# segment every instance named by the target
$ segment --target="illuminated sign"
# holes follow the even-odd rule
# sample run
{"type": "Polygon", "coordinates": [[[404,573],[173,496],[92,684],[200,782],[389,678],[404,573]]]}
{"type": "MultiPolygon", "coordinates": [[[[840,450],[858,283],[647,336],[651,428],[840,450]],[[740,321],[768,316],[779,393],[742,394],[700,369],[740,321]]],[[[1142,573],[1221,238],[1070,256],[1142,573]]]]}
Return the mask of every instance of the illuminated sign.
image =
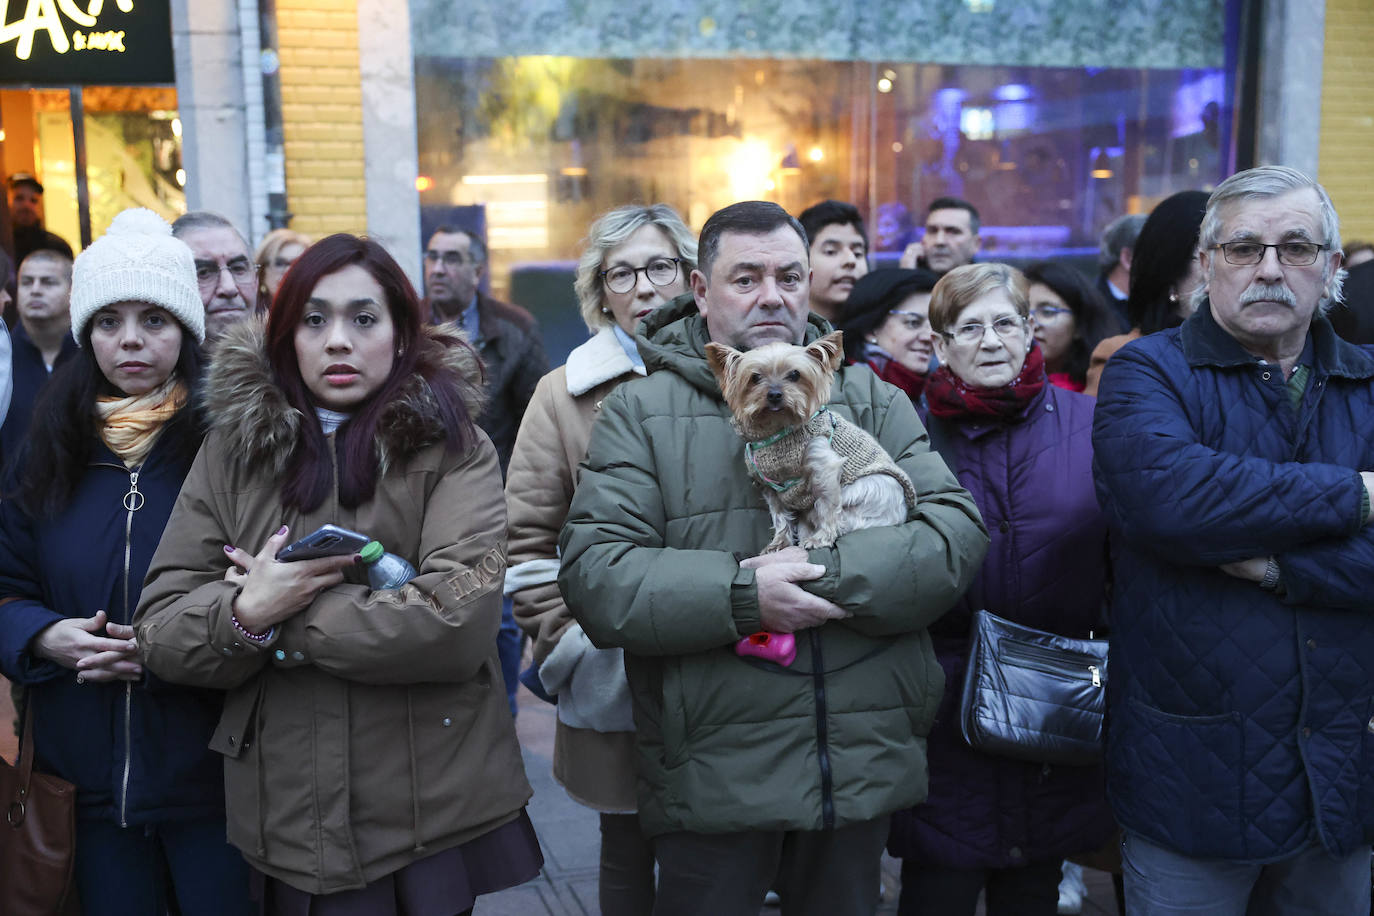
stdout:
{"type": "Polygon", "coordinates": [[[174,83],[169,0],[0,0],[0,84],[32,84],[45,85],[174,83]]]}

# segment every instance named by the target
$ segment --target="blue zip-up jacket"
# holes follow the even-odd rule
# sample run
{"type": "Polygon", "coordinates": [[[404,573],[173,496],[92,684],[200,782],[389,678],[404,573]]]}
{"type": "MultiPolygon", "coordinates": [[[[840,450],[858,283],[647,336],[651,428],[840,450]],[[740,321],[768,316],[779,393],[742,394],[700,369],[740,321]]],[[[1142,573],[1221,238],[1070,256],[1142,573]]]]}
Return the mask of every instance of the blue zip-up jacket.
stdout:
{"type": "Polygon", "coordinates": [[[144,577],[189,467],[171,458],[168,440],[158,441],[136,476],[142,506],[130,511],[132,472],[101,442],[96,443],[91,462],[68,507],[53,519],[33,520],[11,499],[0,503],[0,653],[0,673],[24,686],[33,708],[37,767],[76,784],[80,817],[134,824],[223,815],[223,787],[221,758],[207,748],[223,702],[221,692],[174,687],[147,674],[141,682],[76,683],[75,672],[34,655],[29,649],[36,634],[62,617],[89,617],[103,608],[112,622],[131,623],[144,577]]]}
{"type": "Polygon", "coordinates": [[[1362,523],[1360,469],[1374,469],[1374,354],[1338,339],[1324,316],[1313,319],[1307,345],[1312,375],[1296,409],[1279,366],[1258,362],[1219,326],[1205,303],[1183,326],[1127,344],[1106,365],[1093,424],[1097,492],[1114,534],[1115,561],[1108,748],[1109,794],[1121,825],[1187,855],[1261,863],[1286,858],[1316,841],[1337,857],[1369,847],[1374,827],[1374,528],[1362,523]],[[1220,571],[1218,565],[1260,556],[1277,557],[1282,587],[1276,594],[1220,571]]]}

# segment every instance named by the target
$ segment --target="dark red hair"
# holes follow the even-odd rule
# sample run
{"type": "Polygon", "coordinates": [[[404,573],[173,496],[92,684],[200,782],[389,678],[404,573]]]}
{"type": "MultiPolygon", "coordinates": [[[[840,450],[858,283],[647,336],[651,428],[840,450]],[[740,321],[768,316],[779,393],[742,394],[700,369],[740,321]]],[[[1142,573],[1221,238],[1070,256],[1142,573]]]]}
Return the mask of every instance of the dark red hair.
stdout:
{"type": "MultiPolygon", "coordinates": [[[[352,509],[369,500],[375,492],[379,467],[375,440],[383,413],[416,374],[428,383],[446,432],[445,441],[450,449],[463,452],[475,442],[475,429],[462,398],[471,383],[446,366],[438,353],[446,344],[426,336],[419,297],[401,268],[379,243],[367,238],[341,233],[323,239],[307,248],[286,274],[273,301],[267,324],[267,354],[275,379],[291,405],[313,420],[316,410],[300,371],[294,341],[302,322],[307,303],[320,280],[353,264],[364,268],[382,288],[394,330],[396,351],[391,371],[379,389],[355,409],[336,434],[339,502],[352,509]]],[[[327,440],[318,422],[305,422],[282,488],[283,504],[310,512],[325,500],[334,481],[327,440]]],[[[448,345],[467,346],[453,337],[448,345]]]]}

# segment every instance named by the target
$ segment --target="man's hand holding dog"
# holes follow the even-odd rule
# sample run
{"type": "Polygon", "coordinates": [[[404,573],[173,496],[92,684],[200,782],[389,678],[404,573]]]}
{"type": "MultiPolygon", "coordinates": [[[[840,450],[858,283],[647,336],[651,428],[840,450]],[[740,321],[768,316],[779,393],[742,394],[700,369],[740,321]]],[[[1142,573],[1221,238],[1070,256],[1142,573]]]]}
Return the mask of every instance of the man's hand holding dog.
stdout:
{"type": "Polygon", "coordinates": [[[748,558],[741,562],[741,568],[756,569],[755,580],[762,628],[771,633],[790,633],[849,616],[842,608],[801,588],[797,583],[818,579],[826,573],[826,567],[809,562],[807,552],[799,547],[789,547],[780,551],[748,558]]]}

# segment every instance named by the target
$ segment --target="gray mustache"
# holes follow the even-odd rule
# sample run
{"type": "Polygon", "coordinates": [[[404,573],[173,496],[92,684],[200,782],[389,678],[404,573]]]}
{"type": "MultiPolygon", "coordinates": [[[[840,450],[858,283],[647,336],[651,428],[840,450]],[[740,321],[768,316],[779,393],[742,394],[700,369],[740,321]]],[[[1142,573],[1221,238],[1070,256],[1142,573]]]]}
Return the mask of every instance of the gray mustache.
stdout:
{"type": "Polygon", "coordinates": [[[1247,305],[1259,301],[1268,301],[1277,302],[1293,308],[1296,304],[1295,297],[1286,286],[1279,284],[1272,285],[1264,284],[1257,284],[1247,288],[1240,296],[1240,305],[1247,305]]]}

